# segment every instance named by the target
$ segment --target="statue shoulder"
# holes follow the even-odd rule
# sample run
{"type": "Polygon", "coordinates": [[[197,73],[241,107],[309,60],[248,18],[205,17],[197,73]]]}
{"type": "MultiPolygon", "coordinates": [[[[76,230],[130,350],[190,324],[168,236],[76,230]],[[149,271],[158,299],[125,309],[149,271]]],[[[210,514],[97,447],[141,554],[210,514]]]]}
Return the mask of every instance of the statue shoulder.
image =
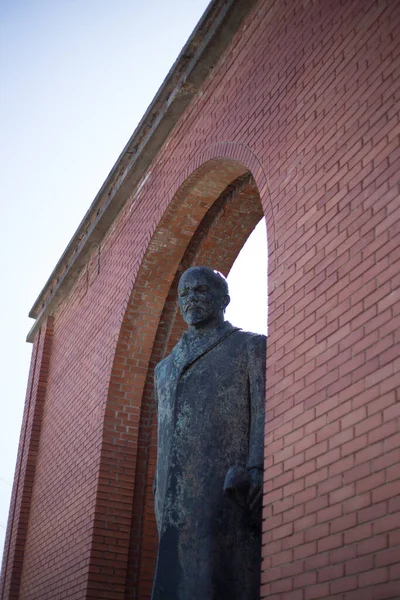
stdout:
{"type": "Polygon", "coordinates": [[[250,344],[265,344],[267,339],[266,335],[254,332],[247,331],[240,329],[238,329],[236,333],[236,334],[241,336],[244,339],[250,344]]]}
{"type": "Polygon", "coordinates": [[[260,355],[265,356],[266,352],[267,336],[257,333],[247,332],[243,332],[247,337],[246,341],[246,345],[248,349],[249,356],[260,355]]]}
{"type": "Polygon", "coordinates": [[[160,376],[161,378],[167,369],[168,370],[171,365],[172,362],[173,364],[173,350],[170,354],[163,359],[156,365],[154,371],[155,377],[157,380],[160,376]]]}
{"type": "Polygon", "coordinates": [[[258,357],[264,358],[266,356],[266,352],[267,336],[263,334],[241,330],[242,329],[238,329],[232,337],[236,339],[236,343],[240,344],[240,346],[248,355],[250,359],[258,357]]]}
{"type": "Polygon", "coordinates": [[[168,355],[168,356],[161,360],[155,367],[154,372],[156,377],[160,374],[168,363],[171,355],[168,355]]]}

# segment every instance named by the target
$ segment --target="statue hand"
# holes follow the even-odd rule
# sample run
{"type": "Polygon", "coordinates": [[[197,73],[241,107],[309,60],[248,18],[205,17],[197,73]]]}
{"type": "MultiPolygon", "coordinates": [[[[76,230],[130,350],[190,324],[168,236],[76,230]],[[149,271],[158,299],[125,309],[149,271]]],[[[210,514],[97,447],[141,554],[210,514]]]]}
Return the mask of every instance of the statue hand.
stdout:
{"type": "Polygon", "coordinates": [[[248,472],[251,482],[250,487],[247,498],[247,505],[251,511],[255,511],[261,508],[262,504],[263,488],[263,470],[254,466],[253,468],[249,469],[248,472]]]}

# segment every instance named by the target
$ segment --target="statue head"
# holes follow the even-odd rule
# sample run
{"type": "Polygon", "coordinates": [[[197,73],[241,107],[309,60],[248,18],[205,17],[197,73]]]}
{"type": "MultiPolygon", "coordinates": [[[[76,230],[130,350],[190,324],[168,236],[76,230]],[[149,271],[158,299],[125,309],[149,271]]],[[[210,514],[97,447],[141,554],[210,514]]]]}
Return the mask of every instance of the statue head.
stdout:
{"type": "Polygon", "coordinates": [[[217,326],[224,321],[224,312],[230,301],[227,281],[222,275],[210,268],[201,266],[196,266],[190,268],[184,272],[180,279],[178,287],[178,299],[179,305],[183,318],[190,328],[201,329],[201,328],[217,326]]]}

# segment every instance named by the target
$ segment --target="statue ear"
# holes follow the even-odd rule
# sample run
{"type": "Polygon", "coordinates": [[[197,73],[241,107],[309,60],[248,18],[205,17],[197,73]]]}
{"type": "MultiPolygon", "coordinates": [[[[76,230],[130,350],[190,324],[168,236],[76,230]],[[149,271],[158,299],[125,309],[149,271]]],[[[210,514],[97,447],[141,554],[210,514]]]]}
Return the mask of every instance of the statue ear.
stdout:
{"type": "Polygon", "coordinates": [[[222,303],[223,310],[225,310],[229,304],[230,302],[230,297],[227,293],[223,298],[222,303]]]}

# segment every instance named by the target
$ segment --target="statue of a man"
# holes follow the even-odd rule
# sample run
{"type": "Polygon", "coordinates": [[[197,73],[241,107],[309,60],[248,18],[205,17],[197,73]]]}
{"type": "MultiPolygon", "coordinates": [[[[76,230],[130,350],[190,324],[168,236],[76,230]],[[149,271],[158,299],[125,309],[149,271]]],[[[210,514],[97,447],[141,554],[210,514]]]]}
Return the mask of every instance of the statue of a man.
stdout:
{"type": "Polygon", "coordinates": [[[178,285],[179,306],[188,329],[169,356],[158,364],[155,371],[155,387],[158,411],[158,452],[155,491],[155,509],[159,538],[159,548],[152,600],[255,600],[259,597],[261,558],[261,516],[263,465],[266,336],[241,331],[224,320],[224,312],[229,302],[227,282],[220,274],[207,267],[192,267],[183,274],[178,285]]]}

